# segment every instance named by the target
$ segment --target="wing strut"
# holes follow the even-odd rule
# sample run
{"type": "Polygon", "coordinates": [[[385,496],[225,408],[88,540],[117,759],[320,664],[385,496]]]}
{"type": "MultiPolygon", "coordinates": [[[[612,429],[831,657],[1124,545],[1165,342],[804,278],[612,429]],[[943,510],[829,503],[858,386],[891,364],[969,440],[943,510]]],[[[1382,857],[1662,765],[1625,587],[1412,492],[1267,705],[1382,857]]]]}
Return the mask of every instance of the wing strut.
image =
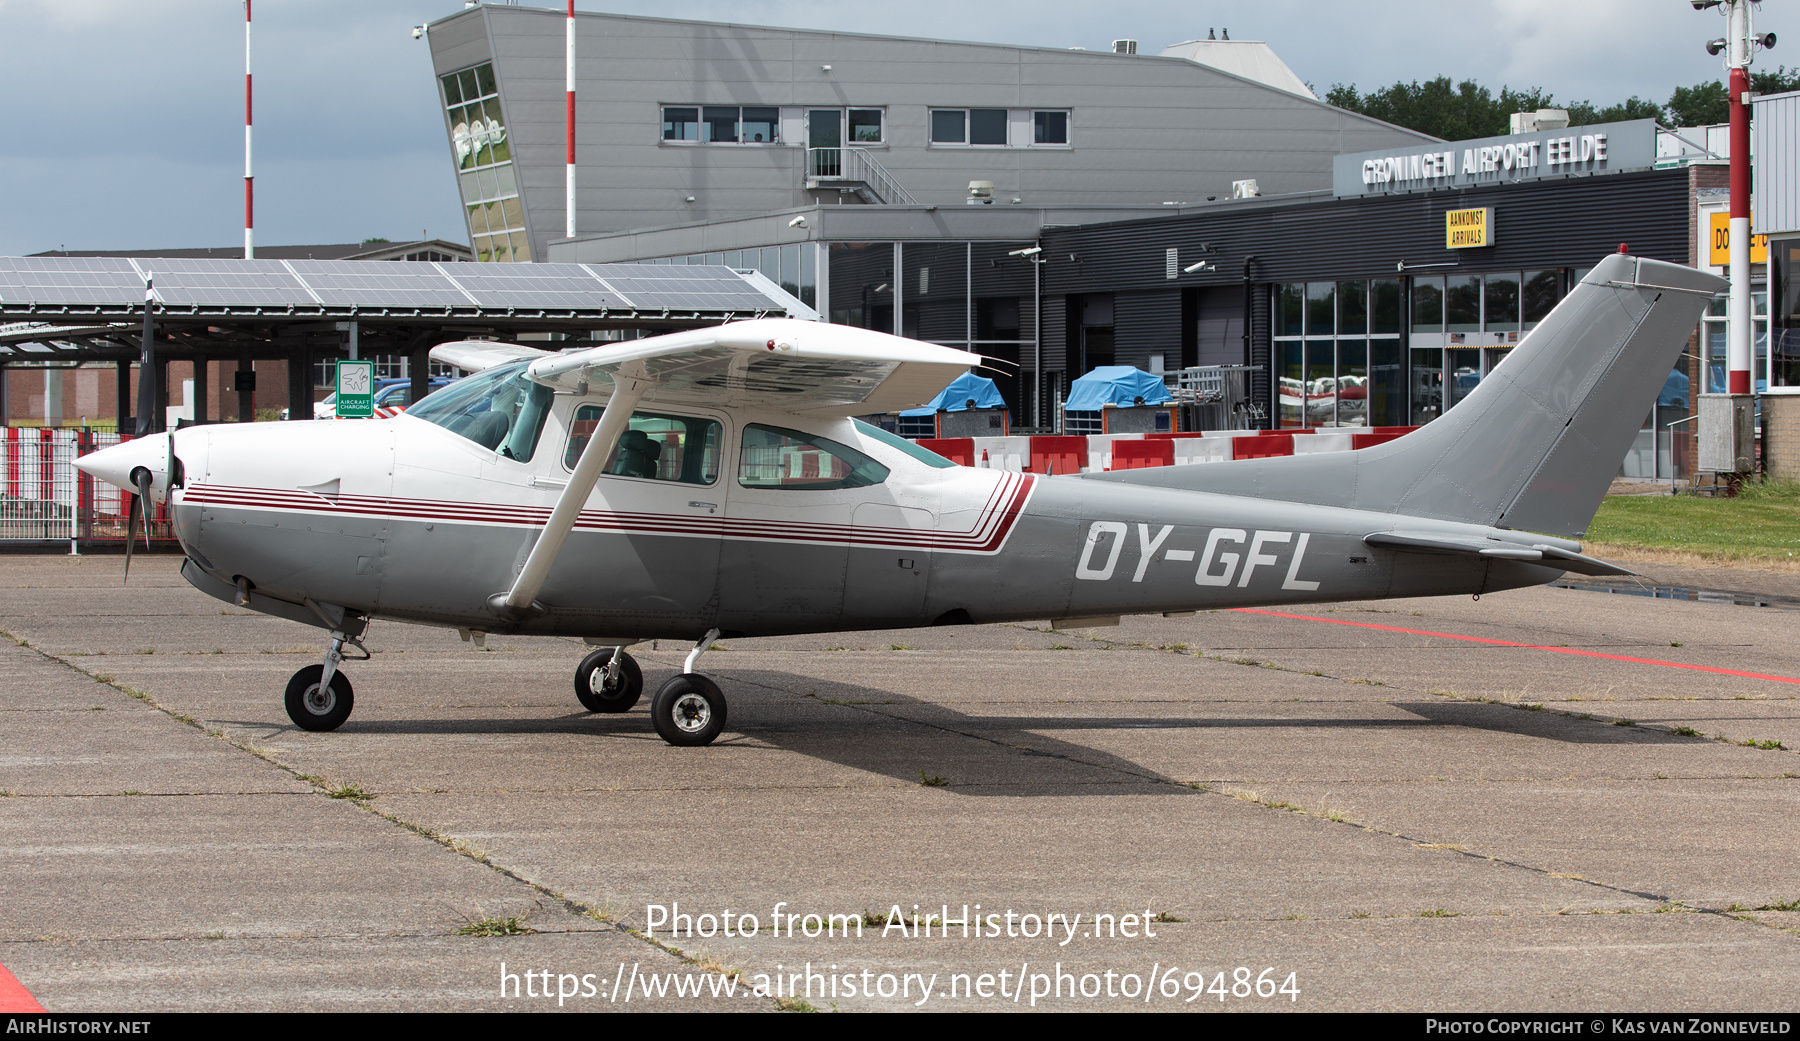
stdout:
{"type": "Polygon", "coordinates": [[[510,591],[489,598],[489,607],[502,616],[516,620],[542,613],[544,608],[534,601],[600,475],[600,471],[625,429],[632,411],[652,384],[649,380],[620,373],[615,376],[615,387],[596,427],[540,535],[510,591]]]}

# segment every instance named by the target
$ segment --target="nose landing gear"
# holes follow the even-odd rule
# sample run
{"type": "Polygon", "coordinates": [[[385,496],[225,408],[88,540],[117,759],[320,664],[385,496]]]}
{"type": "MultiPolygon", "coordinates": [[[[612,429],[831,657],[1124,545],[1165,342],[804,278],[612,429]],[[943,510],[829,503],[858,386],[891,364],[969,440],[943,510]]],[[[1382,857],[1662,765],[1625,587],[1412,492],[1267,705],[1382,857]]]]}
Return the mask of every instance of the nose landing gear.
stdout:
{"type": "Polygon", "coordinates": [[[346,659],[342,655],[343,644],[348,642],[363,652],[361,657],[347,660],[368,660],[370,653],[358,640],[343,633],[334,631],[323,664],[304,667],[291,676],[285,692],[285,706],[291,720],[300,728],[310,731],[331,731],[340,726],[351,714],[353,707],[353,688],[348,678],[338,671],[338,664],[346,659]]]}
{"type": "Polygon", "coordinates": [[[577,668],[574,680],[575,692],[580,703],[591,712],[622,713],[633,707],[641,696],[644,684],[640,666],[625,650],[623,646],[613,648],[601,648],[588,654],[577,668]]]}

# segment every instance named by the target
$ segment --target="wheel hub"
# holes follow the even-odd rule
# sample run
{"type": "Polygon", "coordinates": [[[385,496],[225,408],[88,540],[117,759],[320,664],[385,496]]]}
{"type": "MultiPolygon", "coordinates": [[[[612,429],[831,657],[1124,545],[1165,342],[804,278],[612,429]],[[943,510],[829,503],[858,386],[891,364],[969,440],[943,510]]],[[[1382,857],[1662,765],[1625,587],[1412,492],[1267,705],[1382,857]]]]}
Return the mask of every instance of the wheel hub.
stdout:
{"type": "Polygon", "coordinates": [[[707,699],[698,693],[688,692],[678,697],[672,707],[673,721],[678,728],[687,733],[697,733],[705,729],[709,723],[712,715],[712,708],[707,699]]]}
{"type": "Polygon", "coordinates": [[[308,689],[304,696],[303,701],[308,711],[317,715],[327,715],[334,709],[336,700],[335,693],[328,687],[315,684],[308,689]]]}

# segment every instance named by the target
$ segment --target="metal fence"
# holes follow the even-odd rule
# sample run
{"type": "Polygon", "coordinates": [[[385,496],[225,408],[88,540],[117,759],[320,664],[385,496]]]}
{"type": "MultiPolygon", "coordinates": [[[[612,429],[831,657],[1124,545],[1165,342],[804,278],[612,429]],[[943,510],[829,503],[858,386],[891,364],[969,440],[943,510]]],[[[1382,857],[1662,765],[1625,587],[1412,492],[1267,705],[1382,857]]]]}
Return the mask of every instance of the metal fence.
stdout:
{"type": "MultiPolygon", "coordinates": [[[[129,494],[77,470],[75,459],[129,439],[113,432],[78,429],[5,428],[0,444],[0,544],[65,543],[73,553],[84,545],[121,545],[126,535],[129,494]]],[[[151,505],[148,529],[152,542],[174,543],[174,534],[164,505],[151,505]]]]}

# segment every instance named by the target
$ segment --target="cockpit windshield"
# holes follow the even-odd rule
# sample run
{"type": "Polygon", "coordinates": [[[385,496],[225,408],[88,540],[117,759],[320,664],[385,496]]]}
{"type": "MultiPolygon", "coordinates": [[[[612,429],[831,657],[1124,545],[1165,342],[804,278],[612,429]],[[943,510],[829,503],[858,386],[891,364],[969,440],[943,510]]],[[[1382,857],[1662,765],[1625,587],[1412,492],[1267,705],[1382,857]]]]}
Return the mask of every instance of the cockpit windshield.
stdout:
{"type": "Polygon", "coordinates": [[[524,375],[529,362],[523,361],[474,374],[426,397],[404,414],[439,425],[507,458],[523,462],[532,458],[554,398],[551,388],[533,382],[524,375]]]}

